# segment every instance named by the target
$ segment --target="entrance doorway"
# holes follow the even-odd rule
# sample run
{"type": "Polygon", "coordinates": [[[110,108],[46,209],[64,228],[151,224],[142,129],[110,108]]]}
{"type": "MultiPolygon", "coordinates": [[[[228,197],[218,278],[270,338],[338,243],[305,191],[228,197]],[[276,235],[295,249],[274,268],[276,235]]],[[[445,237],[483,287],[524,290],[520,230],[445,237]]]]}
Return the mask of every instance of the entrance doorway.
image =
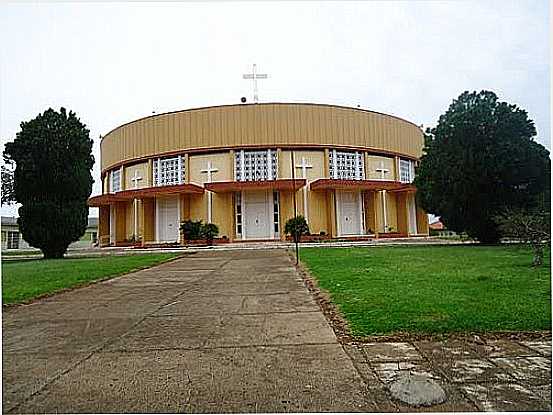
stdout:
{"type": "Polygon", "coordinates": [[[361,194],[359,191],[337,191],[336,194],[337,218],[338,230],[338,236],[359,235],[364,235],[363,216],[363,204],[361,194]]]}
{"type": "Polygon", "coordinates": [[[159,242],[178,242],[179,240],[180,205],[178,197],[173,197],[169,198],[156,198],[156,216],[157,220],[156,233],[156,240],[159,242]]]}

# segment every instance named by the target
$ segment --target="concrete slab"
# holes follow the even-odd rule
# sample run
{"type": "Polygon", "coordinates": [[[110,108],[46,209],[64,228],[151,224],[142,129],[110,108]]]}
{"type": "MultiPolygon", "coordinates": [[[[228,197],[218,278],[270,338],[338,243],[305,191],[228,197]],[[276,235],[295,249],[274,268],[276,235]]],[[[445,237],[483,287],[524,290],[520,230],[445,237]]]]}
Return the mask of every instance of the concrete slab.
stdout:
{"type": "Polygon", "coordinates": [[[536,351],[542,355],[550,358],[552,354],[552,342],[550,341],[523,341],[520,343],[531,349],[536,351]]]}
{"type": "Polygon", "coordinates": [[[499,367],[508,370],[509,374],[518,380],[533,384],[542,385],[547,383],[551,384],[551,361],[541,356],[539,357],[516,357],[494,358],[490,360],[499,367]]]}
{"type": "Polygon", "coordinates": [[[525,387],[519,384],[513,383],[507,384],[469,384],[462,386],[463,391],[473,400],[480,410],[497,412],[502,411],[516,412],[531,411],[551,411],[551,403],[543,400],[525,387]]]}
{"type": "Polygon", "coordinates": [[[185,351],[181,350],[125,353],[100,353],[87,360],[73,371],[63,376],[45,391],[17,409],[22,412],[100,412],[104,413],[123,412],[263,412],[339,412],[376,411],[376,404],[365,392],[364,385],[339,345],[335,343],[327,345],[309,346],[212,349],[185,351]]]}
{"type": "Polygon", "coordinates": [[[422,357],[415,347],[409,343],[401,342],[381,342],[377,343],[367,343],[362,345],[362,349],[366,357],[369,362],[379,362],[388,361],[392,362],[397,361],[402,361],[421,360],[422,357]]]}

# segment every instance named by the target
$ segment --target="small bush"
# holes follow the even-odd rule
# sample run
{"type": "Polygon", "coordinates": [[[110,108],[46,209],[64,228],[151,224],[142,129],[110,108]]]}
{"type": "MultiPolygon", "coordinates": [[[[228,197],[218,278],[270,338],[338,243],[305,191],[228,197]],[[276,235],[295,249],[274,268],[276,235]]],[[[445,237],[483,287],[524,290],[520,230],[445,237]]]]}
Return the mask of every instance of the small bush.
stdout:
{"type": "Polygon", "coordinates": [[[197,221],[189,220],[181,222],[180,230],[181,230],[184,240],[187,241],[200,239],[202,236],[202,220],[197,221]]]}
{"type": "Polygon", "coordinates": [[[293,237],[294,242],[299,242],[302,235],[307,235],[310,233],[308,225],[306,220],[301,214],[295,217],[288,220],[285,225],[285,233],[293,237]]]}
{"type": "Polygon", "coordinates": [[[214,238],[218,235],[219,231],[218,226],[212,223],[207,223],[202,225],[201,230],[201,234],[208,244],[208,245],[212,245],[213,241],[214,238]]]}

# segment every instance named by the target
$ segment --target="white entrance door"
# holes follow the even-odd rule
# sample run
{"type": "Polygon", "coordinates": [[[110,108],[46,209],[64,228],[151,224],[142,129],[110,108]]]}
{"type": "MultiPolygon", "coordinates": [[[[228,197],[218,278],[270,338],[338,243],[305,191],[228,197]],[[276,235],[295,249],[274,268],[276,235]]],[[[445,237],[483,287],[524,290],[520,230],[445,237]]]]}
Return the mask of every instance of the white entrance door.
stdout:
{"type": "Polygon", "coordinates": [[[364,233],[363,229],[362,212],[362,204],[360,192],[337,191],[337,205],[338,223],[339,227],[338,232],[340,236],[353,235],[360,235],[364,233]]]}
{"type": "Polygon", "coordinates": [[[272,239],[272,224],[271,220],[272,214],[272,193],[265,191],[258,192],[244,192],[243,205],[244,214],[243,219],[245,226],[243,232],[243,236],[245,233],[245,239],[272,239]]]}
{"type": "Polygon", "coordinates": [[[171,198],[160,198],[156,199],[157,234],[157,240],[160,242],[175,242],[179,240],[179,202],[177,197],[171,198]]]}
{"type": "Polygon", "coordinates": [[[417,223],[416,210],[415,197],[413,194],[409,194],[407,198],[408,209],[409,225],[409,235],[413,235],[417,234],[417,223]]]}
{"type": "Polygon", "coordinates": [[[116,209],[115,205],[110,205],[109,207],[110,211],[109,230],[110,245],[111,244],[115,244],[116,240],[116,209]]]}

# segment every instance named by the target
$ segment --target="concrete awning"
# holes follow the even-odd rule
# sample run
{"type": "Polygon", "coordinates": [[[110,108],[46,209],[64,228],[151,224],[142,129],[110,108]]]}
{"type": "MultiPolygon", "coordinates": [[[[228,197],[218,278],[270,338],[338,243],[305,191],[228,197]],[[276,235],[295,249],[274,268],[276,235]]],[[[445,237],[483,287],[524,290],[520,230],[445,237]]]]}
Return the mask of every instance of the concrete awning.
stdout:
{"type": "Polygon", "coordinates": [[[244,181],[218,182],[206,183],[205,186],[206,190],[218,193],[232,192],[252,190],[269,190],[290,191],[297,190],[306,185],[306,179],[277,179],[279,180],[255,181],[244,181]]]}
{"type": "Polygon", "coordinates": [[[415,191],[416,189],[414,185],[407,183],[403,183],[395,181],[375,180],[352,180],[330,179],[318,179],[310,184],[310,189],[314,191],[341,190],[354,190],[365,191],[372,190],[376,191],[385,190],[392,192],[415,191]]]}
{"type": "Polygon", "coordinates": [[[153,198],[157,196],[181,194],[201,194],[205,191],[203,187],[193,184],[181,184],[179,185],[175,185],[152,187],[122,191],[114,193],[100,195],[89,198],[88,205],[92,207],[96,207],[108,205],[135,199],[153,198]]]}

